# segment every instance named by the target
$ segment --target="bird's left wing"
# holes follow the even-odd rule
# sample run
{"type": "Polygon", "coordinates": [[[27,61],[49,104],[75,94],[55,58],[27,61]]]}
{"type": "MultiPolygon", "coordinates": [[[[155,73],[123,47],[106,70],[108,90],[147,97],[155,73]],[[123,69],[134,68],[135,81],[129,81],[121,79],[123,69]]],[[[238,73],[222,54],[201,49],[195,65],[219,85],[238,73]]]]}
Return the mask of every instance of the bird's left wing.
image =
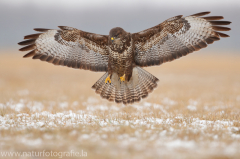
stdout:
{"type": "Polygon", "coordinates": [[[173,17],[156,26],[140,32],[132,34],[135,44],[135,60],[136,64],[143,67],[146,66],[159,65],[165,62],[173,60],[186,55],[193,52],[201,49],[207,47],[207,44],[211,44],[215,41],[220,40],[220,37],[230,37],[227,35],[216,31],[226,31],[230,30],[230,28],[219,26],[220,25],[227,25],[232,22],[226,21],[216,21],[224,18],[220,16],[199,17],[208,14],[211,12],[203,12],[188,16],[183,18],[180,16],[173,17]]]}
{"type": "Polygon", "coordinates": [[[71,27],[59,26],[60,30],[40,29],[33,29],[43,33],[28,35],[23,38],[28,40],[17,43],[20,45],[28,45],[20,49],[20,51],[27,51],[32,50],[23,57],[31,57],[34,59],[38,59],[52,63],[56,65],[61,65],[76,68],[84,69],[94,71],[107,71],[108,61],[108,35],[101,35],[85,32],[71,27]]]}

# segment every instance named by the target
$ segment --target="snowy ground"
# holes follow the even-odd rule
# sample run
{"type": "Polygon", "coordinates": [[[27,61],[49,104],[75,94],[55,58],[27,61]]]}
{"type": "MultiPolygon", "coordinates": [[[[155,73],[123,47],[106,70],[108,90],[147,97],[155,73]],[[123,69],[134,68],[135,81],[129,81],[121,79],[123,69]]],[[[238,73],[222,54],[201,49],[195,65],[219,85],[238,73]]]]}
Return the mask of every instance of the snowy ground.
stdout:
{"type": "Polygon", "coordinates": [[[60,67],[55,67],[46,63],[33,61],[25,62],[11,56],[0,57],[0,152],[3,158],[36,158],[80,158],[74,153],[79,153],[82,158],[134,158],[138,159],[159,158],[210,158],[240,158],[240,85],[239,58],[223,58],[218,60],[214,57],[207,59],[203,67],[200,57],[188,64],[176,63],[176,65],[168,65],[154,68],[149,71],[161,79],[158,88],[145,100],[139,103],[127,106],[114,104],[103,100],[90,89],[92,85],[102,74],[89,74],[82,71],[60,67]],[[51,151],[52,155],[48,156],[51,151]]]}
{"type": "MultiPolygon", "coordinates": [[[[103,155],[102,152],[108,150],[108,156],[114,158],[119,157],[119,152],[123,152],[122,156],[128,156],[129,149],[140,154],[133,157],[138,158],[153,158],[157,156],[172,158],[182,158],[189,157],[200,158],[208,156],[217,157],[225,156],[226,157],[235,157],[240,154],[239,150],[240,144],[240,133],[239,120],[233,120],[225,119],[219,120],[201,119],[181,114],[174,115],[168,112],[168,109],[176,106],[177,102],[165,97],[161,102],[163,105],[153,103],[143,102],[142,105],[135,104],[128,108],[136,110],[130,113],[124,112],[125,106],[112,105],[108,106],[103,104],[99,105],[99,100],[93,97],[89,97],[87,102],[81,103],[86,109],[77,111],[67,110],[70,104],[66,102],[57,104],[64,111],[53,113],[50,106],[44,111],[44,105],[39,102],[26,102],[22,99],[18,104],[12,101],[5,104],[0,104],[1,110],[9,108],[16,113],[6,114],[0,117],[0,130],[7,132],[10,130],[18,134],[11,137],[5,133],[1,138],[1,144],[3,148],[9,142],[13,142],[26,148],[30,147],[39,151],[39,148],[48,147],[51,142],[61,141],[66,134],[68,138],[74,138],[74,145],[68,145],[65,151],[74,149],[77,153],[78,149],[77,143],[94,143],[99,146],[98,151],[94,151],[94,155],[91,152],[87,147],[85,150],[89,156],[103,155]],[[25,107],[29,107],[31,113],[20,113],[25,107]],[[55,132],[68,130],[64,136],[55,132]],[[109,143],[113,146],[109,148],[109,143]],[[38,135],[34,134],[37,130],[38,135]],[[27,134],[22,132],[30,132],[27,134]]],[[[192,112],[196,112],[198,108],[198,101],[189,100],[189,105],[186,105],[186,110],[192,112]]],[[[224,115],[227,107],[221,106],[221,111],[218,110],[216,115],[224,115]]],[[[204,106],[205,111],[215,112],[216,107],[209,108],[204,106]]],[[[70,105],[76,107],[80,104],[76,101],[70,105]]],[[[25,150],[20,148],[19,151],[30,151],[29,149],[25,150]]],[[[232,114],[239,116],[239,112],[237,112],[232,114]]],[[[56,145],[56,148],[62,145],[56,145]]]]}

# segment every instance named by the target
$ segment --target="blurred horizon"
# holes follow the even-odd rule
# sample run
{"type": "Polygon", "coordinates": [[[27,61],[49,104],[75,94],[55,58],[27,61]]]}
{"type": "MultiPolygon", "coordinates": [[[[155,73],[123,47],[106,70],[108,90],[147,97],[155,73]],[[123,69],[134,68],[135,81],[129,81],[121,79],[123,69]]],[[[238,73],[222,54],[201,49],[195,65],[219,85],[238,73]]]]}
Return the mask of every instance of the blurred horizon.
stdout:
{"type": "Polygon", "coordinates": [[[0,39],[0,53],[4,52],[4,50],[17,50],[21,47],[16,44],[24,39],[22,38],[26,35],[35,33],[34,28],[45,28],[56,29],[61,25],[74,27],[89,32],[108,35],[110,29],[117,26],[122,28],[129,32],[138,32],[156,25],[171,17],[178,15],[186,16],[200,12],[207,11],[211,11],[210,16],[219,15],[224,16],[224,20],[233,22],[229,27],[233,30],[224,33],[230,35],[230,38],[223,38],[219,41],[214,43],[213,45],[209,45],[207,49],[202,49],[206,52],[238,53],[240,49],[238,37],[239,33],[238,27],[240,23],[240,2],[236,0],[224,1],[204,0],[199,2],[195,2],[188,0],[181,1],[173,0],[162,2],[154,0],[146,1],[138,1],[134,0],[130,2],[124,0],[122,1],[116,1],[104,0],[100,1],[94,0],[71,0],[65,1],[47,0],[15,0],[1,0],[0,5],[0,18],[1,22],[0,39]]]}

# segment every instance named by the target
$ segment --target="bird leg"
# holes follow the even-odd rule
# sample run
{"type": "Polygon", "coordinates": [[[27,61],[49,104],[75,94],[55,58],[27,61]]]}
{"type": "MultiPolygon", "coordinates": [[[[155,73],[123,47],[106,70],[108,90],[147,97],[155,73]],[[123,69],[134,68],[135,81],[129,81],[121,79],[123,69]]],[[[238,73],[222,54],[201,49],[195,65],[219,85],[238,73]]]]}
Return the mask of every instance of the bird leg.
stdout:
{"type": "Polygon", "coordinates": [[[112,75],[108,75],[108,76],[105,80],[105,84],[107,84],[109,82],[111,85],[111,81],[110,76],[112,75]]]}
{"type": "Polygon", "coordinates": [[[123,82],[125,81],[125,73],[124,75],[120,77],[120,81],[123,82]]]}

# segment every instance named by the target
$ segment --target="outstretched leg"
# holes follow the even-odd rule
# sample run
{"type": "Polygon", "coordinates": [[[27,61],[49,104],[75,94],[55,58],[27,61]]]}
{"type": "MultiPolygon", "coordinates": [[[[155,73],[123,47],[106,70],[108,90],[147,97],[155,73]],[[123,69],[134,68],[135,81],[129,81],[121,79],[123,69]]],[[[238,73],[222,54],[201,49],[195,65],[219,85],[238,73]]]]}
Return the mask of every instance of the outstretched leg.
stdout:
{"type": "Polygon", "coordinates": [[[123,82],[125,81],[125,73],[124,75],[120,77],[120,81],[123,82]]]}
{"type": "Polygon", "coordinates": [[[111,85],[111,75],[109,74],[107,78],[105,80],[105,84],[110,83],[111,85]]]}

